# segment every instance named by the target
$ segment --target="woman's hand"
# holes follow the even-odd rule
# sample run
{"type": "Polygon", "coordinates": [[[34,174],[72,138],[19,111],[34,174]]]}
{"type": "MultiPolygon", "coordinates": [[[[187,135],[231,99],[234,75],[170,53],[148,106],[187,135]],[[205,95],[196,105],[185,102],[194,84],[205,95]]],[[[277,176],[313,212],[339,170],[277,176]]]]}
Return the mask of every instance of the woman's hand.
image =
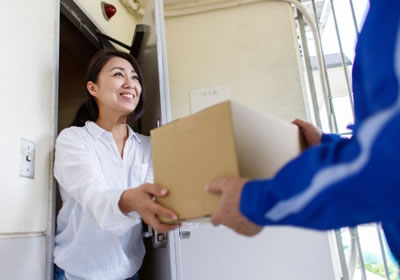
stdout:
{"type": "Polygon", "coordinates": [[[307,147],[320,144],[322,139],[322,131],[316,126],[309,122],[304,121],[300,119],[295,119],[292,123],[296,125],[300,128],[300,130],[304,137],[306,143],[306,147],[307,147]]]}
{"type": "Polygon", "coordinates": [[[138,187],[133,189],[129,189],[123,192],[120,199],[119,204],[120,209],[124,213],[135,211],[141,216],[145,223],[150,225],[158,232],[167,232],[178,228],[181,224],[164,224],[159,221],[159,216],[164,216],[169,217],[174,220],[179,219],[176,213],[169,209],[157,204],[153,197],[161,197],[166,196],[168,192],[166,189],[159,186],[155,184],[145,183],[138,187]]]}

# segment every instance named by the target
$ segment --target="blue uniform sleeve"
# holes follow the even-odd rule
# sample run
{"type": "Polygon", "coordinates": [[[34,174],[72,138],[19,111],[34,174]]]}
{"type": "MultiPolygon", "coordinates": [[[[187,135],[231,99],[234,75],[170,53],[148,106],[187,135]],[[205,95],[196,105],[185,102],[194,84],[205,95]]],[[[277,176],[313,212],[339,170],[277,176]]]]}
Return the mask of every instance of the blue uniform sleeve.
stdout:
{"type": "Polygon", "coordinates": [[[317,229],[330,229],[377,221],[390,224],[400,220],[399,208],[400,186],[400,44],[400,2],[396,0],[380,1],[370,1],[370,9],[357,45],[357,56],[353,68],[353,83],[356,120],[352,139],[341,138],[331,135],[324,135],[321,145],[311,147],[281,169],[272,179],[249,181],[243,188],[240,204],[240,211],[252,221],[260,225],[291,225],[317,229]]]}
{"type": "Polygon", "coordinates": [[[322,144],[327,143],[337,141],[341,139],[340,135],[336,134],[331,134],[323,133],[321,141],[322,144]]]}
{"type": "Polygon", "coordinates": [[[398,211],[400,192],[400,146],[398,142],[400,122],[399,106],[390,115],[384,116],[385,112],[373,116],[364,123],[352,139],[339,139],[335,141],[329,141],[318,146],[307,149],[299,157],[292,161],[279,171],[274,178],[265,180],[254,180],[247,183],[242,192],[240,207],[241,212],[252,221],[260,225],[292,225],[317,229],[329,229],[376,221],[389,221],[394,218],[393,213],[398,211]]]}

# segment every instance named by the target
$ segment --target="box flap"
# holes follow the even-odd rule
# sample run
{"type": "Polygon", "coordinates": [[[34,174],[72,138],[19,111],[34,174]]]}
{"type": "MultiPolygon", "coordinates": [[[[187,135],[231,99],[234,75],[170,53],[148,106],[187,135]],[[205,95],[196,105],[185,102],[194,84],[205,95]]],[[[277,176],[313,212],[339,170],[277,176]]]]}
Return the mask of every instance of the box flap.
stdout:
{"type": "Polygon", "coordinates": [[[304,143],[303,138],[297,126],[287,121],[275,117],[264,112],[258,111],[247,106],[231,101],[232,118],[240,172],[241,177],[252,178],[267,178],[271,177],[283,166],[289,161],[299,155],[304,148],[304,143]]]}

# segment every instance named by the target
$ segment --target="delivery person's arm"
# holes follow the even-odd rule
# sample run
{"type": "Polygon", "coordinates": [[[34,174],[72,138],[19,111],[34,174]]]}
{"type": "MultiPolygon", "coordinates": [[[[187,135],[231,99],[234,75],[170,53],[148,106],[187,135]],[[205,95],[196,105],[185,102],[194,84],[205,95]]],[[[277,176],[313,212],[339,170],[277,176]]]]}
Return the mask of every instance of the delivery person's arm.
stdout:
{"type": "Polygon", "coordinates": [[[223,224],[244,235],[253,235],[259,232],[262,225],[292,225],[316,229],[329,229],[375,221],[391,221],[399,218],[397,214],[400,179],[400,147],[398,143],[398,127],[400,127],[400,103],[366,120],[352,139],[339,139],[335,141],[323,141],[321,145],[311,147],[306,150],[298,157],[282,168],[274,178],[265,180],[227,179],[214,180],[208,187],[209,192],[222,193],[221,203],[211,218],[212,223],[216,225],[223,224]]]}
{"type": "Polygon", "coordinates": [[[400,149],[397,138],[400,121],[400,105],[393,106],[365,120],[352,139],[342,139],[324,142],[320,145],[308,149],[282,169],[275,177],[269,180],[257,180],[246,182],[242,192],[240,202],[240,210],[248,218],[255,223],[261,225],[276,224],[295,225],[318,229],[329,229],[375,221],[389,221],[395,218],[393,213],[397,212],[400,180],[399,172],[400,160],[400,149]]]}
{"type": "Polygon", "coordinates": [[[400,130],[400,32],[399,1],[390,1],[371,1],[369,12],[358,41],[356,61],[353,66],[353,86],[355,97],[356,124],[353,139],[323,139],[321,145],[309,148],[279,171],[273,179],[248,181],[241,179],[234,179],[212,182],[208,187],[209,191],[222,193],[221,203],[210,220],[215,224],[223,224],[249,235],[257,233],[257,229],[247,230],[254,223],[261,225],[294,225],[318,229],[328,229],[374,221],[392,222],[400,219],[398,208],[398,198],[400,194],[400,130]]]}

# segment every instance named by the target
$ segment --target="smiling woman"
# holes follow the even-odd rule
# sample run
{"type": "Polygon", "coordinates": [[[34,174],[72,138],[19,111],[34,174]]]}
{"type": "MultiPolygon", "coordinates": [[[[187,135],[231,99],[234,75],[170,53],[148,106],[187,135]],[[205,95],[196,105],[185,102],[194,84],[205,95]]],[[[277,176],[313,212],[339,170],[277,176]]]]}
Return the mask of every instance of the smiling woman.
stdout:
{"type": "MultiPolygon", "coordinates": [[[[126,53],[113,49],[103,49],[96,53],[90,62],[86,76],[87,90],[88,100],[80,107],[72,124],[74,126],[84,126],[86,121],[96,121],[99,116],[99,106],[101,107],[102,103],[97,104],[96,99],[95,90],[99,88],[100,84],[99,80],[105,75],[104,78],[110,80],[113,75],[120,82],[124,81],[124,75],[128,78],[135,79],[139,84],[140,90],[137,97],[138,102],[134,108],[126,116],[126,123],[131,124],[140,118],[144,114],[145,104],[145,91],[142,73],[138,64],[132,56],[126,53]],[[102,68],[108,68],[109,73],[105,73],[107,70],[102,68]],[[129,73],[125,73],[124,66],[128,72],[129,73]],[[122,63],[119,68],[117,63],[122,63]],[[128,69],[133,72],[130,74],[128,69]]],[[[120,84],[121,87],[125,86],[126,87],[132,85],[126,84],[120,84]]]]}
{"type": "Polygon", "coordinates": [[[86,84],[88,99],[79,109],[72,126],[63,130],[57,138],[54,169],[54,175],[58,182],[63,203],[57,219],[54,256],[56,279],[61,279],[65,276],[68,280],[81,279],[139,279],[138,272],[142,264],[145,251],[142,236],[142,219],[160,233],[175,229],[179,225],[166,225],[159,222],[158,215],[168,216],[175,220],[178,218],[174,212],[159,205],[152,198],[167,195],[166,190],[154,184],[151,160],[151,150],[149,137],[135,133],[129,125],[140,118],[144,112],[144,98],[143,79],[139,66],[131,55],[114,49],[102,49],[95,54],[88,67],[86,84]]]}
{"type": "Polygon", "coordinates": [[[98,82],[88,81],[87,84],[87,89],[90,95],[94,97],[99,109],[99,114],[96,123],[103,127],[108,128],[113,126],[115,122],[125,123],[127,117],[130,113],[134,112],[141,99],[142,86],[139,80],[139,77],[132,65],[129,61],[120,57],[113,57],[107,62],[99,73],[98,82]]]}

